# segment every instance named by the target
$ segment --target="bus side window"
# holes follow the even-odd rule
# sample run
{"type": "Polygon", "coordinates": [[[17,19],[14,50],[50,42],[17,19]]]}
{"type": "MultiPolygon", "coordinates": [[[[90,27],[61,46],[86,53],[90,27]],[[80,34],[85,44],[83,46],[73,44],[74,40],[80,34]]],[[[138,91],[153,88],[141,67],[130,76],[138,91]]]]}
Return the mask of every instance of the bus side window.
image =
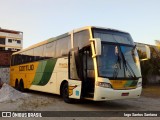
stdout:
{"type": "Polygon", "coordinates": [[[22,61],[21,54],[18,54],[18,64],[22,64],[22,61]]]}
{"type": "Polygon", "coordinates": [[[52,41],[54,42],[51,42],[45,45],[44,48],[44,53],[43,54],[45,59],[49,59],[50,58],[55,57],[55,43],[57,42],[52,41]]]}
{"type": "Polygon", "coordinates": [[[79,47],[79,49],[84,48],[82,47],[86,46],[90,44],[89,39],[89,31],[88,30],[84,30],[76,33],[74,33],[74,42],[73,40],[74,47],[79,47]]]}
{"type": "Polygon", "coordinates": [[[21,55],[21,60],[22,64],[26,63],[26,56],[25,52],[22,52],[21,55]]]}
{"type": "Polygon", "coordinates": [[[18,63],[18,54],[16,54],[14,60],[14,65],[17,65],[18,63]]]}
{"type": "Polygon", "coordinates": [[[30,49],[32,50],[28,50],[26,53],[27,57],[27,62],[31,62],[34,61],[33,53],[33,49],[30,49]]]}
{"type": "Polygon", "coordinates": [[[71,47],[70,40],[71,37],[69,36],[62,38],[56,41],[56,57],[58,57],[67,56],[69,51],[71,47]]]}
{"type": "Polygon", "coordinates": [[[11,62],[11,66],[14,66],[14,61],[15,55],[12,55],[11,62]]]}
{"type": "Polygon", "coordinates": [[[34,48],[34,59],[35,61],[42,60],[43,60],[43,47],[45,46],[41,46],[34,48]]]}

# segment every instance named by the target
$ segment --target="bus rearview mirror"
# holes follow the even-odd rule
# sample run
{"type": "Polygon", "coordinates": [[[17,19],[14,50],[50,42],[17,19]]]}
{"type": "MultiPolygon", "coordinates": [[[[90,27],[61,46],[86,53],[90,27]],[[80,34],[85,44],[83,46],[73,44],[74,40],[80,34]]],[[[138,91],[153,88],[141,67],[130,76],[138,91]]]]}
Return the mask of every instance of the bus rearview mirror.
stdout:
{"type": "Polygon", "coordinates": [[[151,57],[150,47],[148,45],[144,46],[146,47],[146,51],[147,59],[150,59],[151,57]]]}
{"type": "Polygon", "coordinates": [[[95,55],[92,56],[97,56],[101,55],[101,39],[99,38],[93,38],[95,39],[90,39],[91,42],[94,42],[95,50],[95,55]]]}
{"type": "Polygon", "coordinates": [[[141,61],[147,60],[151,58],[151,54],[150,49],[148,45],[137,45],[137,48],[140,60],[141,61]]]}

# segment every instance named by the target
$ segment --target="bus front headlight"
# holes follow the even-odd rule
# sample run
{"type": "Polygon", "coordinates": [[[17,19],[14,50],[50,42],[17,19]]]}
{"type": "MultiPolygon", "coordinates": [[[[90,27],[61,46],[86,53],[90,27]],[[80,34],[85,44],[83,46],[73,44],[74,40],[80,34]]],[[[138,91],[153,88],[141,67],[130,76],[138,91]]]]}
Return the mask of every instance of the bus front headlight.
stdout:
{"type": "Polygon", "coordinates": [[[112,88],[111,84],[110,83],[102,82],[97,82],[96,85],[100,87],[108,88],[112,88]]]}
{"type": "Polygon", "coordinates": [[[142,82],[138,82],[137,85],[137,87],[141,87],[142,86],[142,82]]]}

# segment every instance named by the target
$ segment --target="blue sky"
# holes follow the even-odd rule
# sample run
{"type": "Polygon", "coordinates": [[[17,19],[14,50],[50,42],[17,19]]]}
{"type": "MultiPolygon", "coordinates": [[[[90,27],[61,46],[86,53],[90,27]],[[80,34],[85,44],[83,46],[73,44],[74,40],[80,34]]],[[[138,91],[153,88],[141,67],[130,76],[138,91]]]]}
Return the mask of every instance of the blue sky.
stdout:
{"type": "Polygon", "coordinates": [[[90,25],[96,26],[107,27],[121,30],[129,32],[134,40],[135,41],[150,44],[155,44],[155,40],[160,40],[160,0],[0,0],[0,27],[2,28],[23,31],[24,35],[24,41],[23,46],[25,48],[31,45],[47,39],[64,33],[72,30],[73,29],[82,27],[90,25]]]}

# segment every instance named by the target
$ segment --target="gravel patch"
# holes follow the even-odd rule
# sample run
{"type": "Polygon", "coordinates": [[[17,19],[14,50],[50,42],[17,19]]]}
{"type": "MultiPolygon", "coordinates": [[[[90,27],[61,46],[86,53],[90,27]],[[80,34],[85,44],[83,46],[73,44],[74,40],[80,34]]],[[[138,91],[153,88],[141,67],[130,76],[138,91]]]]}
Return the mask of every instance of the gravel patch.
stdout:
{"type": "Polygon", "coordinates": [[[13,101],[14,101],[21,98],[28,97],[29,95],[25,93],[20,93],[22,92],[18,91],[12,87],[5,83],[1,86],[3,87],[0,89],[0,102],[13,101]]]}

